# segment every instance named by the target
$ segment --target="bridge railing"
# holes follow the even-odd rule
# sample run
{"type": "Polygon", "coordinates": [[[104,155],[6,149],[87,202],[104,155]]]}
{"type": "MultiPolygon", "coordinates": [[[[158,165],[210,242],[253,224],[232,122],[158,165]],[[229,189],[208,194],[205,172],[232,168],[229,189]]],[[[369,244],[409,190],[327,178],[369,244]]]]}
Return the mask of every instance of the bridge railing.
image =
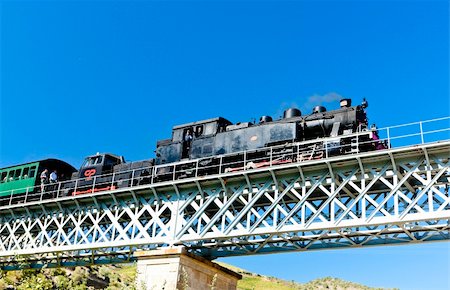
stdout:
{"type": "Polygon", "coordinates": [[[378,133],[381,139],[386,141],[390,146],[397,148],[402,146],[406,146],[429,143],[444,140],[450,139],[450,117],[444,117],[425,121],[422,121],[387,127],[378,129],[378,133]]]}
{"type": "Polygon", "coordinates": [[[382,128],[374,128],[360,132],[336,137],[324,138],[300,142],[295,142],[258,149],[211,157],[155,166],[72,180],[26,188],[0,192],[0,207],[68,196],[73,196],[90,193],[157,183],[165,181],[173,181],[185,178],[195,178],[201,176],[251,170],[258,168],[279,165],[289,163],[297,163],[312,160],[326,159],[344,154],[360,153],[365,151],[380,150],[429,143],[439,141],[450,140],[450,117],[436,119],[382,128]]]}

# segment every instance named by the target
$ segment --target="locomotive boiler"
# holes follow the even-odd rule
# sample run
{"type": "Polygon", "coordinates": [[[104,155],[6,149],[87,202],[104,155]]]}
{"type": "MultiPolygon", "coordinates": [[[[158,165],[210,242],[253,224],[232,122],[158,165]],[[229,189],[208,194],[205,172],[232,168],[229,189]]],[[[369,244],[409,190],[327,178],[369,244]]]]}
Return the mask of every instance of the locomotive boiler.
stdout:
{"type": "MultiPolygon", "coordinates": [[[[214,156],[226,155],[230,158],[239,152],[256,150],[273,146],[317,139],[324,137],[334,137],[321,146],[328,156],[339,154],[344,154],[349,152],[370,150],[373,145],[363,141],[370,141],[371,136],[360,138],[358,148],[352,145],[352,139],[345,137],[351,134],[368,130],[368,122],[365,110],[369,104],[364,100],[361,105],[351,106],[351,99],[342,99],[340,103],[340,108],[328,112],[324,106],[316,106],[311,114],[302,116],[301,111],[296,108],[287,109],[281,119],[275,121],[269,116],[262,116],[258,123],[246,122],[233,124],[222,117],[189,123],[173,127],[172,138],[158,141],[157,145],[155,163],[157,165],[165,164],[192,159],[205,159],[203,163],[214,163],[214,156]]],[[[258,160],[262,159],[260,155],[258,160]]]]}

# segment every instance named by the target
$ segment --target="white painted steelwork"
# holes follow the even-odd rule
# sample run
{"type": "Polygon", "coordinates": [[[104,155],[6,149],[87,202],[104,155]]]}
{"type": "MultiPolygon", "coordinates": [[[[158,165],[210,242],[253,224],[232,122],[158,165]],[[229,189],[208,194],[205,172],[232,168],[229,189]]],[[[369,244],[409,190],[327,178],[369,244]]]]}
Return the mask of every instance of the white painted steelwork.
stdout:
{"type": "Polygon", "coordinates": [[[291,163],[248,170],[148,184],[87,195],[68,196],[55,199],[40,200],[3,207],[0,211],[0,263],[3,269],[94,263],[107,263],[133,259],[132,254],[136,249],[153,249],[158,247],[183,244],[189,250],[207,258],[287,251],[298,251],[438,241],[449,240],[450,200],[448,189],[450,182],[450,141],[434,143],[291,163]]]}

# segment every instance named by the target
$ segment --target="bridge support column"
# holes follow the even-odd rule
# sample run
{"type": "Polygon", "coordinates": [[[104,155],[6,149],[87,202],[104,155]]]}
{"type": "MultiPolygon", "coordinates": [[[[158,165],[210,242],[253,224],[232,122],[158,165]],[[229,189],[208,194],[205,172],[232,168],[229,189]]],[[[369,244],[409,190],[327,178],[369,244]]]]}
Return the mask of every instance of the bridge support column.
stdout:
{"type": "Polygon", "coordinates": [[[192,289],[201,290],[224,289],[234,290],[237,286],[237,282],[243,277],[241,275],[210,261],[203,258],[186,252],[185,247],[172,247],[155,250],[134,252],[137,259],[137,289],[148,289],[183,290],[192,289]]]}

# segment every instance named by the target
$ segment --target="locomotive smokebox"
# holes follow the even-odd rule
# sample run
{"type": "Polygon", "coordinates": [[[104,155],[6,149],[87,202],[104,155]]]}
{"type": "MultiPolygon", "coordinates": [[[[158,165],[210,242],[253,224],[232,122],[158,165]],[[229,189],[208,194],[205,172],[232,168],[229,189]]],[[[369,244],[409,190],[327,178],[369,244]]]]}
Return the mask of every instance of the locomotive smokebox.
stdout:
{"type": "Polygon", "coordinates": [[[271,116],[261,116],[259,122],[261,124],[266,123],[274,121],[273,120],[271,116]]]}
{"type": "Polygon", "coordinates": [[[341,99],[340,102],[340,107],[342,108],[347,107],[351,107],[351,99],[341,99]]]}
{"type": "Polygon", "coordinates": [[[300,117],[301,115],[301,111],[299,109],[295,108],[290,108],[286,110],[285,109],[283,116],[284,119],[292,118],[296,117],[300,117]]]}
{"type": "Polygon", "coordinates": [[[318,113],[326,112],[326,108],[323,106],[315,106],[313,109],[313,114],[318,113]]]}

